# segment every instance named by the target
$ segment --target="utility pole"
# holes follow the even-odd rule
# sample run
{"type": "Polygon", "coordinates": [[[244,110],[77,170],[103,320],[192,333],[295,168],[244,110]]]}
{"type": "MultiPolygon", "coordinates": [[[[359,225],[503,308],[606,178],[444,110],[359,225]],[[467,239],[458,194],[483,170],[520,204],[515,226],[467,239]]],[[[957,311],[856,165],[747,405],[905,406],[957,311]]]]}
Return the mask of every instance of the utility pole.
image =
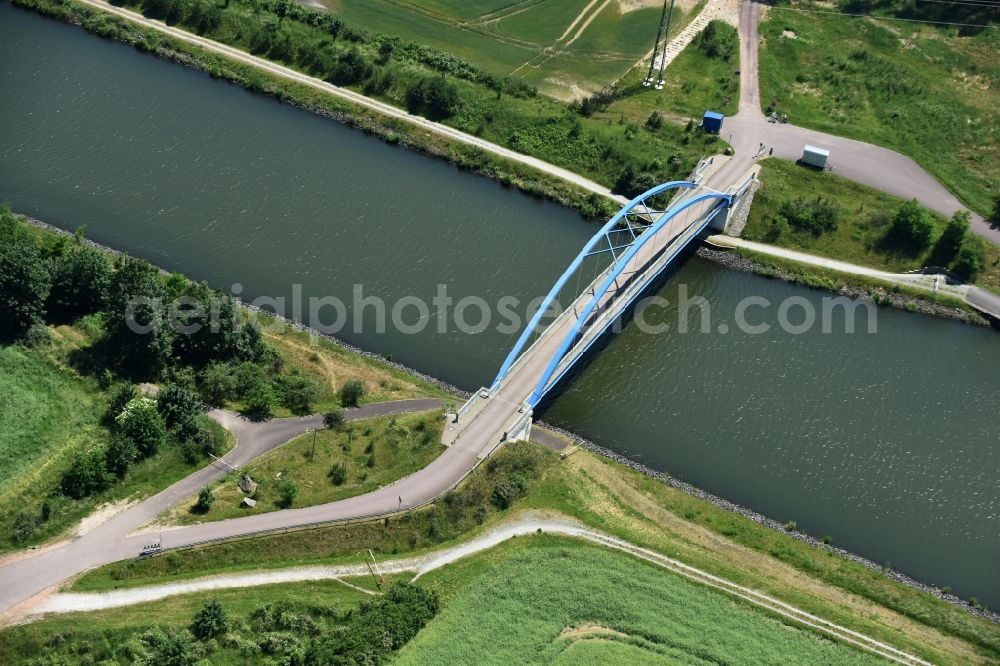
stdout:
{"type": "Polygon", "coordinates": [[[654,83],[654,75],[657,71],[656,64],[658,55],[660,55],[660,65],[655,83],[655,89],[662,89],[664,84],[664,71],[666,63],[666,52],[669,41],[669,32],[675,0],[668,0],[664,0],[662,13],[648,74],[642,85],[648,87],[654,83]]]}

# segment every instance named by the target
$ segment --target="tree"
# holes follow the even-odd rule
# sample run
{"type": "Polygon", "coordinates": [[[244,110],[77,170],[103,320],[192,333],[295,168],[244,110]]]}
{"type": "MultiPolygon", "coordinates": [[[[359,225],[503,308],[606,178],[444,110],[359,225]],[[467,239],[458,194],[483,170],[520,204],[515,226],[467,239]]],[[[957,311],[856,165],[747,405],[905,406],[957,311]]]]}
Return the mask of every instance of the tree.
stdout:
{"type": "Polygon", "coordinates": [[[340,401],[343,406],[348,407],[356,407],[365,393],[364,383],[358,377],[345,381],[340,390],[340,401]]]}
{"type": "Polygon", "coordinates": [[[967,281],[973,281],[982,267],[984,251],[983,245],[980,239],[969,236],[967,236],[962,244],[952,265],[951,270],[963,279],[967,281]]]}
{"type": "Polygon", "coordinates": [[[738,44],[737,32],[734,28],[721,21],[714,20],[709,22],[703,31],[697,37],[695,41],[697,46],[709,57],[729,61],[736,51],[738,44]]]}
{"type": "Polygon", "coordinates": [[[895,241],[909,250],[916,252],[921,251],[929,247],[934,230],[934,226],[927,211],[914,199],[903,204],[893,217],[892,226],[889,233],[895,241]]]}
{"type": "Polygon", "coordinates": [[[279,496],[279,500],[278,504],[283,508],[289,508],[293,502],[298,493],[297,485],[292,480],[286,480],[280,485],[279,496]]]}
{"type": "Polygon", "coordinates": [[[935,260],[944,265],[956,257],[968,232],[971,217],[967,211],[958,211],[951,217],[936,244],[933,255],[935,260]]]}
{"type": "Polygon", "coordinates": [[[128,404],[138,396],[137,388],[134,384],[127,382],[120,385],[112,392],[109,407],[108,413],[112,419],[116,419],[123,411],[128,404]]]}
{"type": "Polygon", "coordinates": [[[251,391],[245,400],[245,406],[243,412],[250,420],[261,421],[266,420],[272,416],[273,395],[269,385],[265,384],[261,384],[251,391]]]}
{"type": "Polygon", "coordinates": [[[198,374],[199,391],[204,402],[213,407],[222,407],[226,401],[233,398],[236,390],[236,380],[234,376],[232,367],[220,362],[212,362],[198,374]]]}
{"type": "Polygon", "coordinates": [[[657,130],[661,128],[663,124],[663,118],[660,113],[655,109],[648,118],[645,124],[648,129],[653,130],[657,130]]]}
{"type": "Polygon", "coordinates": [[[121,434],[134,442],[140,457],[145,458],[155,454],[165,438],[166,430],[163,420],[156,407],[156,402],[147,398],[138,398],[130,403],[116,420],[121,434]]]}
{"type": "Polygon", "coordinates": [[[347,479],[347,466],[343,463],[336,463],[331,469],[329,473],[329,477],[334,486],[341,486],[347,479]]]}
{"type": "Polygon", "coordinates": [[[124,477],[128,469],[139,457],[139,452],[135,443],[132,439],[116,432],[112,437],[105,452],[105,468],[120,479],[124,477]]]}
{"type": "Polygon", "coordinates": [[[343,413],[340,409],[335,409],[328,411],[324,414],[323,419],[324,427],[333,430],[339,430],[344,425],[345,421],[343,413]]]}
{"type": "Polygon", "coordinates": [[[423,79],[411,86],[406,93],[407,108],[414,113],[420,113],[433,120],[441,120],[449,118],[457,113],[460,103],[460,98],[457,86],[443,75],[423,79]]]}
{"type": "Polygon", "coordinates": [[[120,361],[140,374],[155,375],[166,366],[172,351],[174,332],[166,320],[166,303],[168,294],[155,268],[147,262],[126,256],[119,265],[113,276],[109,292],[107,314],[108,348],[118,355],[120,361]]]}
{"type": "Polygon", "coordinates": [[[106,306],[112,275],[110,264],[103,253],[93,248],[81,245],[76,245],[52,263],[52,284],[46,307],[50,316],[56,316],[65,321],[72,321],[84,315],[100,311],[106,306]]]}
{"type": "Polygon", "coordinates": [[[994,208],[988,220],[992,226],[996,227],[1000,225],[1000,195],[995,200],[994,204],[994,208]]]}
{"type": "Polygon", "coordinates": [[[208,512],[214,503],[215,499],[214,493],[210,487],[203,487],[200,491],[196,502],[193,508],[195,513],[203,514],[208,512]]]}
{"type": "Polygon", "coordinates": [[[371,74],[373,65],[355,46],[339,55],[335,65],[327,78],[329,82],[339,85],[348,85],[358,83],[368,78],[371,74]]]}
{"type": "Polygon", "coordinates": [[[167,429],[178,430],[182,439],[192,436],[194,428],[193,420],[204,411],[204,407],[196,394],[176,384],[171,384],[161,389],[157,397],[157,409],[163,418],[167,429]]]}
{"type": "Polygon", "coordinates": [[[51,279],[46,261],[42,258],[37,244],[21,223],[5,207],[0,212],[0,339],[12,340],[22,336],[32,325],[41,321],[45,314],[45,303],[50,291],[51,279]]]}

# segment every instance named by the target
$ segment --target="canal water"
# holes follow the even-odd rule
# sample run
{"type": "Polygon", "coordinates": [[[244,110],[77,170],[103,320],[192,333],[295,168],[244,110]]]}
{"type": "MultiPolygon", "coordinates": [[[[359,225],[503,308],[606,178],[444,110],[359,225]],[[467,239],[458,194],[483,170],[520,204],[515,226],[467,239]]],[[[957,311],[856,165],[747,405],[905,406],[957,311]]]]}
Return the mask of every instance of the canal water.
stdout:
{"type": "MultiPolygon", "coordinates": [[[[432,298],[444,287],[454,304],[473,295],[495,305],[503,296],[517,301],[516,314],[548,288],[594,230],[575,214],[320,118],[0,2],[0,198],[15,209],[71,230],[85,224],[87,237],[227,290],[238,282],[243,298],[284,297],[291,316],[293,295],[339,297],[353,312],[356,286],[391,305],[409,295],[433,305],[420,333],[376,332],[376,306],[366,307],[363,331],[341,330],[340,337],[470,390],[489,383],[517,334],[498,331],[499,313],[482,333],[461,332],[452,322],[439,332],[432,298]]],[[[781,328],[777,305],[790,297],[800,300],[788,318],[798,324],[803,306],[822,314],[822,293],[732,271],[692,257],[666,281],[659,294],[674,303],[686,294],[705,298],[711,314],[707,332],[679,333],[677,308],[651,309],[646,321],[671,324],[670,333],[651,336],[633,322],[612,338],[545,408],[542,417],[658,469],[810,532],[916,577],[1000,607],[1000,417],[1000,337],[997,332],[891,309],[877,310],[877,334],[867,334],[867,317],[859,316],[854,334],[846,334],[844,311],[835,309],[825,334],[820,324],[799,335],[781,328]],[[771,302],[748,309],[746,319],[771,327],[758,335],[737,330],[737,305],[748,296],[771,302]]],[[[418,328],[420,312],[404,308],[404,321],[418,328]]],[[[700,309],[690,310],[691,328],[698,330],[700,309]]],[[[478,308],[470,307],[465,320],[479,323],[478,308]]]]}

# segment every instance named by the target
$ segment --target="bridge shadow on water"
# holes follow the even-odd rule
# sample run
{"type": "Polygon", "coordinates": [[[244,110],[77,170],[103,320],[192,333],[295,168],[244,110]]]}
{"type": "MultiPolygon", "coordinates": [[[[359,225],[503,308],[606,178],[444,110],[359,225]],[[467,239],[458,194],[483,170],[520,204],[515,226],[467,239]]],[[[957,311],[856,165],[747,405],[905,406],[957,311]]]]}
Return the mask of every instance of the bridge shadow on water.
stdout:
{"type": "MultiPolygon", "coordinates": [[[[697,252],[700,242],[691,242],[639,293],[635,299],[622,313],[613,324],[608,327],[567,371],[539,402],[534,409],[535,419],[543,419],[546,410],[572,382],[580,376],[590,364],[616,337],[627,330],[633,324],[636,307],[645,298],[659,292],[685,265],[688,259],[697,252]]],[[[699,240],[714,232],[707,230],[698,235],[699,240]]]]}

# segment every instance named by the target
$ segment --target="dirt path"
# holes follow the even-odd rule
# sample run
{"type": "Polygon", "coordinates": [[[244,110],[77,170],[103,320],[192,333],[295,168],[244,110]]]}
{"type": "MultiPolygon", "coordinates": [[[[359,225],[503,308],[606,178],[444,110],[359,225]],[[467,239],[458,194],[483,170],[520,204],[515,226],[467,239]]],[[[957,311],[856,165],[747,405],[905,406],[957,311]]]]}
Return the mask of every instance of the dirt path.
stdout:
{"type": "MultiPolygon", "coordinates": [[[[421,556],[380,562],[381,569],[386,573],[415,573],[414,579],[466,557],[494,547],[512,537],[530,535],[539,531],[582,539],[595,544],[630,554],[693,581],[719,590],[796,623],[901,664],[930,665],[926,661],[865,635],[833,623],[769,596],[604,533],[590,529],[571,519],[559,516],[551,517],[530,512],[457,546],[421,556]]],[[[268,584],[334,579],[368,575],[367,565],[353,565],[301,567],[271,571],[217,576],[160,585],[97,593],[63,593],[52,595],[40,603],[33,611],[35,615],[99,610],[155,601],[178,595],[224,589],[252,587],[268,584]]]]}

